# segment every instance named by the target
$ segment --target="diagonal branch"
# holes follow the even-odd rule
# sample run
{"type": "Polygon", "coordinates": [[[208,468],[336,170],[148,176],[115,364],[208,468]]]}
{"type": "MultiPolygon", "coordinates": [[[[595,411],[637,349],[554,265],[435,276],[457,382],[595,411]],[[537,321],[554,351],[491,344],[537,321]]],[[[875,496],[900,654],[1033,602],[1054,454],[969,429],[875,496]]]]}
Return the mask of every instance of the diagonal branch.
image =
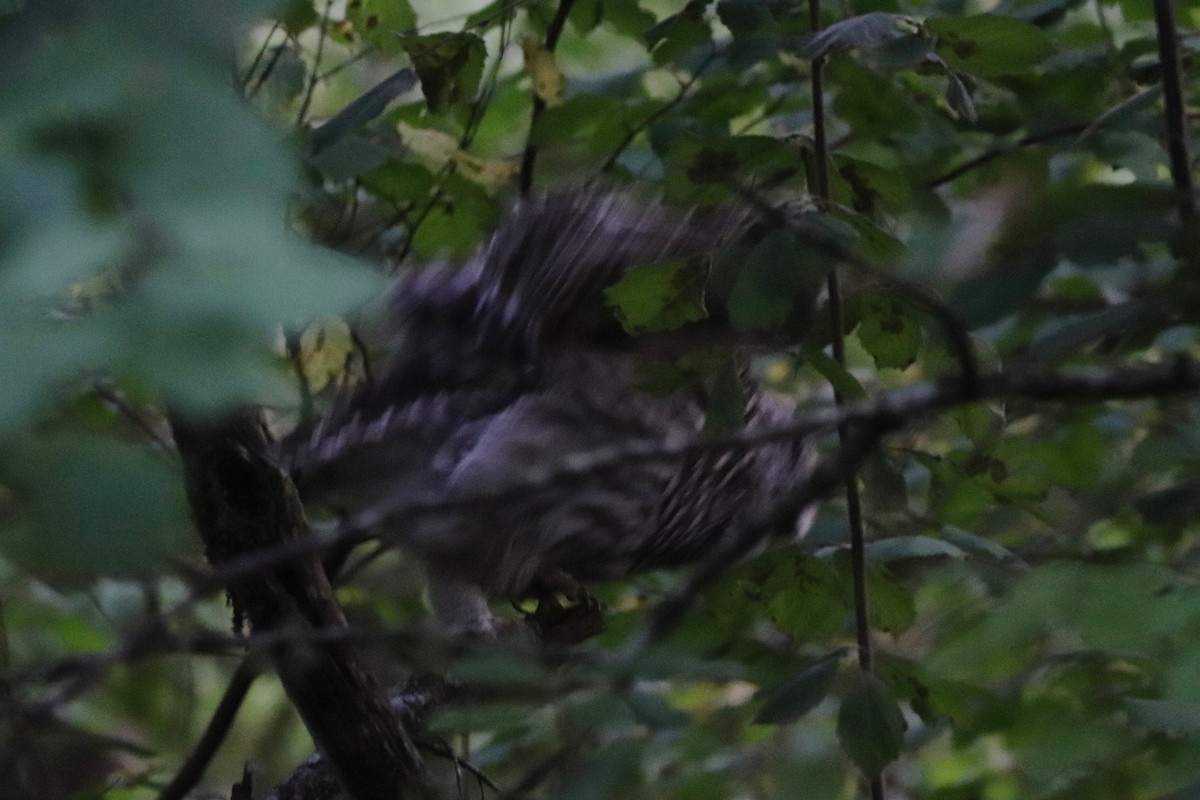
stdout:
{"type": "MultiPolygon", "coordinates": [[[[385,699],[348,645],[332,644],[316,647],[284,642],[270,653],[284,688],[317,743],[355,800],[392,800],[423,795],[424,766],[408,730],[389,709],[385,699]]],[[[261,548],[281,546],[308,538],[307,524],[293,484],[271,460],[261,418],[257,414],[239,413],[213,423],[197,424],[173,414],[172,429],[184,466],[191,510],[210,561],[217,567],[261,548]]],[[[230,578],[226,584],[234,608],[235,628],[246,618],[255,632],[298,626],[302,628],[343,627],[347,625],[319,561],[311,555],[291,559],[254,574],[230,578]]]]}
{"type": "MultiPolygon", "coordinates": [[[[313,559],[334,548],[370,539],[364,532],[392,515],[418,515],[486,508],[624,468],[633,463],[677,459],[686,455],[752,447],[811,436],[849,423],[867,434],[823,464],[796,503],[814,501],[833,489],[842,463],[853,463],[857,453],[898,427],[911,425],[926,416],[972,402],[1013,398],[1072,404],[1165,397],[1200,391],[1200,365],[1182,358],[1166,364],[1048,370],[1036,368],[982,374],[972,386],[955,377],[917,383],[867,399],[805,412],[786,425],[671,443],[630,442],[573,454],[553,463],[526,465],[509,488],[454,498],[432,495],[409,498],[392,506],[370,508],[346,522],[339,530],[280,539],[231,555],[215,564],[211,573],[194,579],[191,595],[175,607],[150,618],[108,650],[87,657],[63,660],[8,676],[10,684],[37,681],[66,684],[37,706],[48,711],[70,700],[101,680],[111,665],[130,662],[158,652],[178,651],[181,640],[166,633],[167,623],[193,607],[199,598],[295,562],[313,559]]],[[[314,625],[307,642],[346,643],[356,637],[333,635],[328,626],[314,625]]],[[[256,631],[251,640],[263,644],[278,641],[267,631],[256,631]]],[[[746,535],[730,536],[729,542],[747,541],[746,535]]],[[[764,530],[770,527],[771,518],[758,521],[764,530]]]]}

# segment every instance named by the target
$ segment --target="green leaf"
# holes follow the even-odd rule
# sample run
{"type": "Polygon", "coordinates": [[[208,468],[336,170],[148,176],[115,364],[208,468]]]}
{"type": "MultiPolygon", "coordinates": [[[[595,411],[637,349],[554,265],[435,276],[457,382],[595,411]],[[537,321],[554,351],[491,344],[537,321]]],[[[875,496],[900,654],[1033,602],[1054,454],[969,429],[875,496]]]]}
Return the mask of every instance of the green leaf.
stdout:
{"type": "Polygon", "coordinates": [[[393,160],[361,176],[361,184],[371,193],[385,198],[398,206],[423,200],[428,200],[436,185],[436,177],[425,165],[393,160]]]}
{"type": "Polygon", "coordinates": [[[404,68],[394,73],[357,98],[312,133],[311,153],[315,155],[342,139],[350,132],[356,130],[380,115],[392,100],[412,88],[416,82],[416,75],[412,69],[404,68]]]}
{"type": "Polygon", "coordinates": [[[1162,525],[1174,523],[1184,523],[1196,518],[1200,510],[1200,478],[1191,478],[1160,489],[1134,496],[1131,507],[1148,523],[1162,525]]]}
{"type": "Polygon", "coordinates": [[[618,282],[605,289],[606,301],[614,307],[623,327],[630,333],[671,331],[687,323],[704,319],[707,315],[704,305],[705,274],[699,265],[687,259],[673,259],[660,263],[628,270],[618,282]]]}
{"type": "MultiPolygon", "coordinates": [[[[916,619],[916,610],[912,592],[881,564],[872,562],[869,566],[866,574],[868,595],[870,599],[870,617],[872,626],[891,634],[899,634],[911,627],[916,619]]],[[[851,565],[849,550],[839,549],[834,554],[834,561],[842,573],[844,585],[850,585],[854,579],[854,571],[851,565]]]]}
{"type": "Polygon", "coordinates": [[[614,30],[623,36],[641,39],[647,30],[655,24],[655,15],[641,7],[639,0],[598,0],[603,6],[604,22],[614,30]]]}
{"type": "Polygon", "coordinates": [[[1010,550],[991,540],[977,535],[953,525],[944,525],[939,532],[941,539],[957,547],[967,555],[979,555],[1002,561],[1016,561],[1020,560],[1010,550]]]}
{"type": "Polygon", "coordinates": [[[537,663],[510,655],[497,653],[486,655],[472,656],[456,660],[451,671],[456,679],[472,685],[511,688],[537,686],[545,681],[546,673],[537,663]]]}
{"type": "Polygon", "coordinates": [[[1056,265],[1054,251],[1045,242],[1030,241],[1018,250],[998,259],[991,269],[960,284],[952,294],[948,304],[957,311],[970,330],[993,323],[1016,311],[1034,294],[1044,278],[1056,265]]]}
{"type": "Polygon", "coordinates": [[[1021,73],[1033,67],[1055,51],[1054,45],[1038,27],[1022,20],[989,14],[960,17],[933,17],[926,20],[926,28],[937,37],[937,51],[953,69],[986,78],[1021,73]]]}
{"type": "Polygon", "coordinates": [[[869,542],[866,546],[866,554],[869,561],[884,563],[906,559],[923,558],[944,558],[959,559],[965,557],[964,551],[950,542],[927,536],[900,536],[869,542]]]}
{"type": "Polygon", "coordinates": [[[836,392],[843,398],[850,400],[865,400],[868,394],[861,384],[847,369],[821,350],[805,349],[805,358],[833,387],[836,392]]]}
{"type": "Polygon", "coordinates": [[[960,74],[951,71],[948,80],[945,97],[948,105],[960,119],[972,124],[977,121],[978,116],[971,90],[967,86],[960,74]]]}
{"type": "Polygon", "coordinates": [[[1106,457],[1110,451],[1108,444],[1090,417],[1082,417],[1073,423],[1066,423],[1055,434],[1053,440],[1035,445],[1034,458],[1043,462],[1047,467],[1050,481],[1057,485],[1082,489],[1094,484],[1104,468],[1106,457]]]}
{"type": "Polygon", "coordinates": [[[649,28],[644,35],[644,41],[651,52],[655,63],[661,65],[679,61],[696,48],[710,43],[712,36],[711,28],[705,17],[705,10],[708,3],[703,0],[689,0],[684,9],[649,28]]]}
{"type": "Polygon", "coordinates": [[[1127,698],[1124,702],[1131,721],[1138,725],[1173,738],[1193,738],[1200,737],[1200,703],[1175,700],[1161,700],[1138,698],[1127,698]]]}
{"type": "Polygon", "coordinates": [[[729,302],[730,317],[734,325],[742,329],[765,328],[782,324],[796,311],[799,305],[807,305],[809,294],[823,277],[823,270],[815,269],[811,251],[799,245],[790,234],[776,230],[769,233],[754,247],[742,267],[729,302]]]}
{"type": "Polygon", "coordinates": [[[407,0],[347,0],[345,15],[353,24],[353,30],[364,43],[375,46],[384,54],[390,56],[398,55],[401,51],[400,35],[413,30],[417,24],[417,17],[407,0]]]}
{"type": "MultiPolygon", "coordinates": [[[[872,264],[888,264],[904,253],[905,247],[897,238],[867,216],[840,206],[832,209],[832,215],[824,218],[827,223],[835,223],[845,226],[845,235],[838,238],[846,240],[841,246],[851,247],[872,264]]],[[[874,206],[876,198],[868,200],[865,194],[859,194],[860,190],[864,192],[873,192],[868,183],[861,182],[853,188],[856,204],[860,203],[865,206],[874,206]]],[[[846,177],[846,172],[839,170],[839,177],[846,177]]],[[[864,177],[859,173],[850,179],[864,177]]],[[[833,225],[827,224],[823,226],[828,230],[833,225]]]]}
{"type": "Polygon", "coordinates": [[[1054,225],[1052,232],[1063,256],[1078,264],[1105,266],[1115,263],[1123,257],[1142,259],[1146,243],[1168,240],[1172,231],[1171,213],[1175,205],[1172,193],[1164,186],[1138,184],[1111,186],[1093,184],[1084,186],[1063,186],[1049,196],[1047,206],[1043,211],[1043,222],[1054,225]]]}
{"type": "Polygon", "coordinates": [[[857,330],[859,340],[879,368],[906,368],[915,362],[923,340],[921,324],[923,314],[913,303],[898,293],[889,291],[874,290],[861,293],[854,298],[852,313],[860,320],[857,330]]]}
{"type": "Polygon", "coordinates": [[[299,34],[316,24],[320,19],[313,6],[313,0],[284,0],[275,16],[286,31],[294,36],[299,34]]]}
{"type": "Polygon", "coordinates": [[[842,630],[846,620],[845,589],[840,571],[817,557],[787,558],[762,582],[748,587],[764,594],[767,613],[773,624],[781,631],[801,642],[819,641],[842,630]]]}
{"type": "Polygon", "coordinates": [[[88,582],[98,576],[141,576],[163,567],[167,559],[177,555],[188,530],[182,479],[171,461],[130,444],[91,436],[59,434],[50,437],[22,438],[9,448],[2,467],[6,482],[14,489],[19,511],[9,519],[10,529],[2,539],[7,554],[44,578],[56,582],[88,582]]]}
{"type": "Polygon", "coordinates": [[[626,739],[616,741],[606,746],[597,753],[591,754],[575,779],[562,791],[561,796],[581,800],[604,800],[611,798],[638,796],[637,788],[642,782],[642,762],[643,754],[640,742],[626,739]]]}
{"type": "Polygon", "coordinates": [[[719,19],[733,34],[735,38],[742,38],[763,29],[771,27],[774,21],[770,11],[766,5],[756,0],[721,0],[717,4],[716,8],[719,19]]]}
{"type": "Polygon", "coordinates": [[[576,0],[571,7],[568,18],[574,27],[580,34],[585,35],[597,28],[604,21],[605,13],[605,0],[576,0]]]}
{"type": "Polygon", "coordinates": [[[458,708],[440,708],[435,711],[429,725],[431,731],[445,735],[469,733],[478,731],[491,733],[509,731],[526,731],[534,721],[529,708],[521,705],[493,703],[486,705],[477,705],[458,708]]]}
{"type": "Polygon", "coordinates": [[[635,718],[639,722],[657,729],[665,729],[678,728],[686,724],[689,716],[673,707],[664,695],[659,692],[632,690],[624,694],[624,698],[635,718]]]}
{"type": "Polygon", "coordinates": [[[802,718],[818,705],[827,696],[837,674],[841,652],[820,659],[811,664],[792,679],[762,692],[766,699],[753,721],[757,724],[785,725],[802,718]]]}
{"type": "Polygon", "coordinates": [[[900,754],[907,725],[896,701],[889,689],[874,676],[860,672],[855,675],[855,685],[843,700],[838,714],[837,727],[838,738],[844,750],[853,762],[870,778],[877,778],[885,766],[895,760],[900,754]]]}
{"type": "Polygon", "coordinates": [[[878,451],[866,459],[860,470],[864,484],[869,486],[872,507],[880,511],[897,512],[905,512],[909,507],[909,500],[907,483],[899,465],[895,465],[884,453],[878,451]]]}
{"type": "Polygon", "coordinates": [[[430,111],[439,112],[456,103],[473,100],[478,88],[486,55],[486,47],[482,39],[472,33],[451,33],[447,32],[420,36],[403,36],[400,41],[411,59],[417,74],[430,111]]]}
{"type": "Polygon", "coordinates": [[[859,48],[867,48],[910,33],[915,25],[914,19],[902,15],[880,12],[873,12],[848,18],[830,25],[819,32],[807,38],[799,48],[800,55],[809,60],[814,60],[838,51],[859,48]]]}

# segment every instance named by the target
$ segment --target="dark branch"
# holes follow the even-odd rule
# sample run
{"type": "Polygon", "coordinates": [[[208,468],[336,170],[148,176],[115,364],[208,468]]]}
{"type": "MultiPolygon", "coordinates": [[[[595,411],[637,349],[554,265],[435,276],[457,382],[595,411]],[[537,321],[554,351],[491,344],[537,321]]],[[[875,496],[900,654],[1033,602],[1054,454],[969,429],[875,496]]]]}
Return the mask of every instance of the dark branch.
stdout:
{"type": "MultiPolygon", "coordinates": [[[[410,736],[348,646],[333,644],[317,647],[285,642],[270,653],[284,688],[312,735],[352,795],[359,800],[392,800],[423,795],[424,767],[410,736]]],[[[241,413],[215,423],[198,424],[173,416],[172,428],[185,468],[189,501],[210,562],[217,567],[254,551],[308,539],[308,527],[293,484],[268,457],[268,444],[259,415],[241,413]]],[[[268,569],[227,581],[237,626],[245,618],[257,633],[295,626],[304,628],[345,627],[346,623],[318,559],[310,555],[286,561],[268,569]]]]}
{"type": "MultiPolygon", "coordinates": [[[[532,187],[533,176],[537,155],[537,148],[532,141],[535,126],[546,108],[545,101],[535,93],[532,106],[529,139],[524,150],[519,178],[520,194],[527,195],[532,187]]],[[[545,43],[546,50],[550,53],[554,52],[575,0],[560,0],[557,10],[548,27],[545,43]]]]}
{"type": "Polygon", "coordinates": [[[1173,0],[1155,0],[1154,7],[1159,59],[1161,65],[1162,83],[1164,95],[1166,141],[1173,183],[1179,195],[1178,206],[1181,219],[1186,222],[1195,219],[1197,212],[1191,161],[1188,150],[1188,138],[1186,109],[1183,92],[1183,81],[1173,4],[1173,0]]]}
{"type": "MultiPolygon", "coordinates": [[[[70,684],[38,706],[57,707],[101,680],[110,665],[134,661],[152,654],[203,645],[225,652],[228,641],[203,643],[167,634],[166,624],[221,587],[258,576],[292,562],[318,557],[331,549],[371,538],[363,532],[391,514],[419,515],[502,504],[514,497],[539,492],[641,461],[674,460],[682,456],[808,437],[847,422],[867,431],[895,425],[910,425],[923,416],[975,401],[1014,398],[1060,403],[1084,403],[1163,397],[1200,390],[1200,366],[1182,358],[1169,364],[1063,370],[1032,369],[982,374],[972,391],[956,378],[922,382],[838,407],[814,410],[797,416],[791,424],[675,443],[650,444],[630,442],[576,454],[555,463],[527,465],[515,485],[505,490],[450,499],[430,496],[361,515],[337,532],[292,538],[236,555],[214,566],[212,573],[194,580],[191,596],[176,606],[149,619],[107,651],[81,659],[77,657],[8,676],[10,683],[68,680],[70,684]]],[[[357,640],[353,634],[335,635],[325,626],[316,626],[300,639],[324,642],[357,640]]],[[[804,497],[811,500],[834,488],[814,478],[804,497]]],[[[248,637],[255,645],[273,645],[276,635],[263,630],[248,637]]],[[[830,474],[827,465],[818,474],[830,474]]]]}
{"type": "Polygon", "coordinates": [[[255,659],[246,658],[238,666],[201,738],[176,774],[159,795],[158,800],[181,800],[195,787],[228,734],[239,710],[253,683],[262,670],[255,659]]]}
{"type": "Polygon", "coordinates": [[[1077,123],[1035,134],[1031,134],[1012,143],[1008,143],[992,148],[941,174],[930,179],[926,183],[927,188],[935,189],[993,160],[1023,147],[1032,146],[1056,139],[1079,135],[1088,129],[1089,124],[1077,123]]]}

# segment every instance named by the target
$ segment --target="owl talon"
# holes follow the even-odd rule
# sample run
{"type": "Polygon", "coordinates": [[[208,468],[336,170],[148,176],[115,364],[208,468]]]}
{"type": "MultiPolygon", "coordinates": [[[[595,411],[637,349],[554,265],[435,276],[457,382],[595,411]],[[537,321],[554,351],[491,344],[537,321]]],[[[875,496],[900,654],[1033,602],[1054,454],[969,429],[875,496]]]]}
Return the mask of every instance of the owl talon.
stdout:
{"type": "Polygon", "coordinates": [[[531,612],[524,611],[518,604],[513,604],[525,614],[525,620],[541,640],[561,644],[574,644],[601,633],[604,628],[604,605],[573,577],[560,570],[554,570],[537,577],[529,588],[529,596],[537,600],[537,608],[531,612]]]}

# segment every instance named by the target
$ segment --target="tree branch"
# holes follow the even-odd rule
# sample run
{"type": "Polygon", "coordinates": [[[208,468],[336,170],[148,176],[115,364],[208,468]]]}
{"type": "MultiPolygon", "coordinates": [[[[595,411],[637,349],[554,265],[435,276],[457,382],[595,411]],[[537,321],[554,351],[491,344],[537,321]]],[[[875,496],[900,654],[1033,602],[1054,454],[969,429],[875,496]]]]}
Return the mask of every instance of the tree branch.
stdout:
{"type": "Polygon", "coordinates": [[[1059,138],[1078,135],[1087,130],[1089,124],[1077,123],[1026,136],[1013,143],[1008,143],[992,148],[937,176],[926,181],[926,188],[935,189],[958,178],[990,161],[1024,147],[1039,144],[1059,138]]]}
{"type": "MultiPolygon", "coordinates": [[[[362,512],[336,531],[288,538],[241,552],[215,564],[211,573],[194,579],[191,595],[173,608],[149,618],[105,652],[67,659],[9,676],[12,683],[68,680],[68,685],[37,706],[52,710],[101,680],[110,665],[130,662],[157,652],[176,652],[187,640],[167,634],[166,623],[194,606],[200,597],[292,563],[319,557],[330,549],[370,538],[364,532],[390,516],[440,513],[487,508],[646,461],[669,460],[700,453],[750,447],[811,436],[847,423],[878,437],[927,415],[972,402],[1017,398],[1056,403],[1085,403],[1162,397],[1200,390],[1200,366],[1183,357],[1167,364],[1057,370],[1035,368],[982,374],[972,387],[955,377],[917,383],[867,399],[805,412],[786,425],[671,443],[630,442],[569,455],[553,463],[527,465],[507,489],[454,498],[432,495],[362,512]]],[[[799,500],[808,502],[835,488],[828,476],[837,474],[838,458],[848,463],[863,441],[822,465],[799,500]]],[[[360,641],[351,631],[339,636],[325,626],[314,626],[300,639],[324,644],[360,641]]],[[[289,636],[258,630],[249,640],[265,647],[289,636]]]]}
{"type": "MultiPolygon", "coordinates": [[[[519,178],[520,195],[527,195],[532,187],[533,175],[537,154],[537,148],[532,142],[534,129],[546,107],[545,101],[534,93],[532,106],[529,137],[523,155],[519,178]]],[[[548,27],[545,43],[546,50],[550,53],[554,52],[575,0],[560,0],[557,10],[548,27]]]]}
{"type": "Polygon", "coordinates": [[[1183,87],[1182,70],[1178,46],[1173,0],[1154,0],[1154,11],[1165,108],[1165,125],[1166,141],[1173,183],[1179,195],[1178,208],[1182,220],[1187,222],[1195,219],[1197,212],[1191,161],[1188,150],[1188,136],[1183,87]]]}
{"type": "MultiPolygon", "coordinates": [[[[351,794],[359,800],[392,800],[423,795],[424,766],[408,731],[389,709],[381,693],[348,646],[336,644],[316,647],[284,642],[271,653],[282,684],[313,737],[351,794]]],[[[306,540],[309,531],[293,484],[271,460],[262,421],[257,414],[240,413],[215,423],[197,424],[172,415],[172,428],[185,470],[189,501],[210,562],[217,566],[264,548],[306,540]]],[[[236,628],[244,616],[255,631],[270,631],[293,626],[308,628],[347,626],[319,561],[311,555],[295,558],[251,575],[229,579],[227,586],[233,604],[236,628]]]]}
{"type": "Polygon", "coordinates": [[[184,763],[159,795],[157,800],[181,800],[195,787],[228,734],[239,710],[253,683],[262,671],[255,658],[245,658],[238,666],[203,734],[184,763]]]}

